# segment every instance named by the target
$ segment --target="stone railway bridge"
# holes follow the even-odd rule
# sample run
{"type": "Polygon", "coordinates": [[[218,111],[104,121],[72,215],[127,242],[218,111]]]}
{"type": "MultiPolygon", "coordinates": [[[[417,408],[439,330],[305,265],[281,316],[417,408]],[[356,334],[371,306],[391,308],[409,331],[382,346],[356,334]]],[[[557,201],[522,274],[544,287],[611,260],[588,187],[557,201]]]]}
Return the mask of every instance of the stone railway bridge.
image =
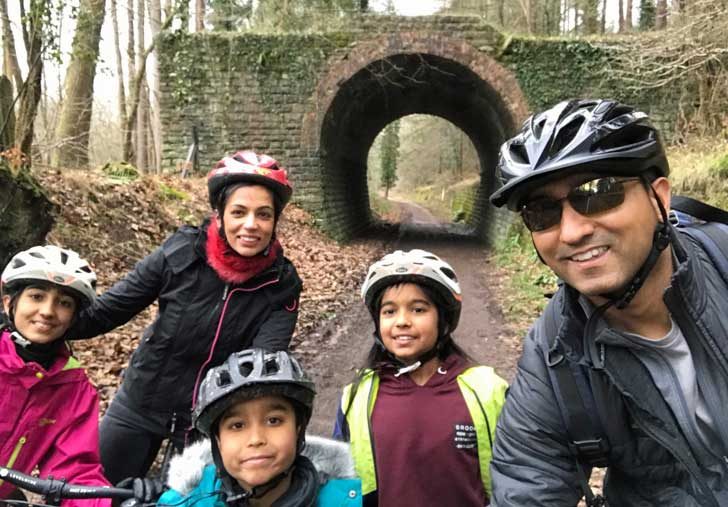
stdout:
{"type": "Polygon", "coordinates": [[[587,41],[522,39],[509,38],[477,18],[456,16],[414,17],[363,16],[354,18],[346,28],[311,34],[270,35],[247,33],[170,33],[163,35],[158,48],[160,56],[163,166],[172,168],[185,157],[195,126],[199,140],[199,160],[202,168],[211,167],[224,153],[247,147],[268,152],[286,164],[295,186],[294,200],[313,213],[324,230],[337,239],[353,238],[371,223],[366,173],[368,152],[377,134],[389,123],[401,117],[417,113],[434,115],[452,122],[469,136],[480,158],[481,180],[469,229],[474,237],[489,243],[505,230],[509,216],[489,206],[487,199],[495,184],[493,175],[500,144],[518,128],[529,112],[565,98],[614,90],[601,74],[610,49],[587,41]]]}

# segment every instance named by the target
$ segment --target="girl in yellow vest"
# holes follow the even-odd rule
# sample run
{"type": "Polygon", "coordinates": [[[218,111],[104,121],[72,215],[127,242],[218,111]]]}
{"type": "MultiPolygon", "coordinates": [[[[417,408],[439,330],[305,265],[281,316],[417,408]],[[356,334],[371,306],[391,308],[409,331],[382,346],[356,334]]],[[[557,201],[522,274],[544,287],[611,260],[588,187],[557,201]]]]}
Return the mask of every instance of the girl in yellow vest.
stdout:
{"type": "Polygon", "coordinates": [[[364,368],[359,371],[354,382],[344,388],[333,437],[351,442],[357,474],[361,477],[365,505],[391,506],[418,505],[473,507],[488,505],[492,489],[489,468],[497,418],[504,402],[507,385],[490,367],[474,365],[472,359],[453,341],[452,334],[458,324],[462,303],[460,286],[451,266],[433,254],[422,250],[390,253],[370,267],[361,294],[375,322],[374,343],[364,368]]]}

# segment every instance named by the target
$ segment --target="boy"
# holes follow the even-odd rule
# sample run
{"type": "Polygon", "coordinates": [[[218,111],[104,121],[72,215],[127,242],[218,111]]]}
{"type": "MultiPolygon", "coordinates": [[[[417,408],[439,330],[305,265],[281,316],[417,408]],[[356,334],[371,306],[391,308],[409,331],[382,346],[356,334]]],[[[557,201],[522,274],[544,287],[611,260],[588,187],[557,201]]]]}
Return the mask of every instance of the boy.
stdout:
{"type": "Polygon", "coordinates": [[[252,349],[232,354],[225,363],[210,370],[201,385],[197,404],[193,412],[195,427],[210,439],[196,444],[172,461],[167,482],[171,489],[160,498],[158,505],[213,507],[231,505],[263,507],[348,505],[361,506],[360,480],[353,478],[353,468],[347,445],[318,438],[309,438],[305,457],[302,453],[305,442],[305,430],[311,415],[315,393],[313,383],[308,379],[296,359],[284,351],[270,353],[260,349],[252,349]]]}

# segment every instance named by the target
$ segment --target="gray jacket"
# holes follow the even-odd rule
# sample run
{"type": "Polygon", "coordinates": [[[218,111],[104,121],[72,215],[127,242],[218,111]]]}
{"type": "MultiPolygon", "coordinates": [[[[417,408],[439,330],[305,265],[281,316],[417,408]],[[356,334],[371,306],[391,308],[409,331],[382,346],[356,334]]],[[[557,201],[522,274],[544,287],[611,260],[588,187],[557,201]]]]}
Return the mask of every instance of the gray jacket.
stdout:
{"type": "Polygon", "coordinates": [[[599,417],[610,445],[609,467],[603,491],[610,506],[645,506],[716,507],[728,505],[728,434],[726,427],[728,400],[728,288],[703,250],[688,237],[681,235],[681,241],[672,243],[677,265],[669,288],[665,292],[663,299],[690,346],[697,372],[718,391],[717,398],[710,400],[724,449],[715,449],[716,456],[695,455],[650,374],[618,331],[606,328],[597,333],[592,344],[581,344],[586,318],[578,301],[578,293],[567,286],[561,288],[527,335],[517,374],[498,422],[491,469],[494,488],[493,506],[575,506],[581,497],[575,460],[569,449],[569,441],[547,368],[547,352],[554,339],[560,340],[566,359],[591,366],[591,350],[596,350],[604,359],[604,369],[589,368],[589,378],[599,417]],[[556,338],[549,330],[557,329],[556,338]]]}

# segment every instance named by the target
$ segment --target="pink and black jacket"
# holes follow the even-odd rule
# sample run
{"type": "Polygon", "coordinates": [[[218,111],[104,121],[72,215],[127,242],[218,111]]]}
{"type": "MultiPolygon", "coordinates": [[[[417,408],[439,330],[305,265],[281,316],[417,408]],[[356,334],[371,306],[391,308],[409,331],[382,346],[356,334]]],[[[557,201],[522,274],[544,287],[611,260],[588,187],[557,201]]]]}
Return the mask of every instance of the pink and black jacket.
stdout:
{"type": "MultiPolygon", "coordinates": [[[[4,329],[0,336],[0,464],[24,473],[30,473],[37,465],[41,478],[51,475],[55,478],[62,478],[71,483],[86,485],[108,485],[99,458],[98,415],[98,395],[77,360],[68,354],[59,356],[48,371],[33,361],[26,363],[17,354],[9,332],[4,329]]],[[[65,507],[110,507],[110,500],[99,499],[95,500],[68,500],[61,503],[65,507]]],[[[5,498],[15,487],[0,480],[0,499],[5,498]]]]}

